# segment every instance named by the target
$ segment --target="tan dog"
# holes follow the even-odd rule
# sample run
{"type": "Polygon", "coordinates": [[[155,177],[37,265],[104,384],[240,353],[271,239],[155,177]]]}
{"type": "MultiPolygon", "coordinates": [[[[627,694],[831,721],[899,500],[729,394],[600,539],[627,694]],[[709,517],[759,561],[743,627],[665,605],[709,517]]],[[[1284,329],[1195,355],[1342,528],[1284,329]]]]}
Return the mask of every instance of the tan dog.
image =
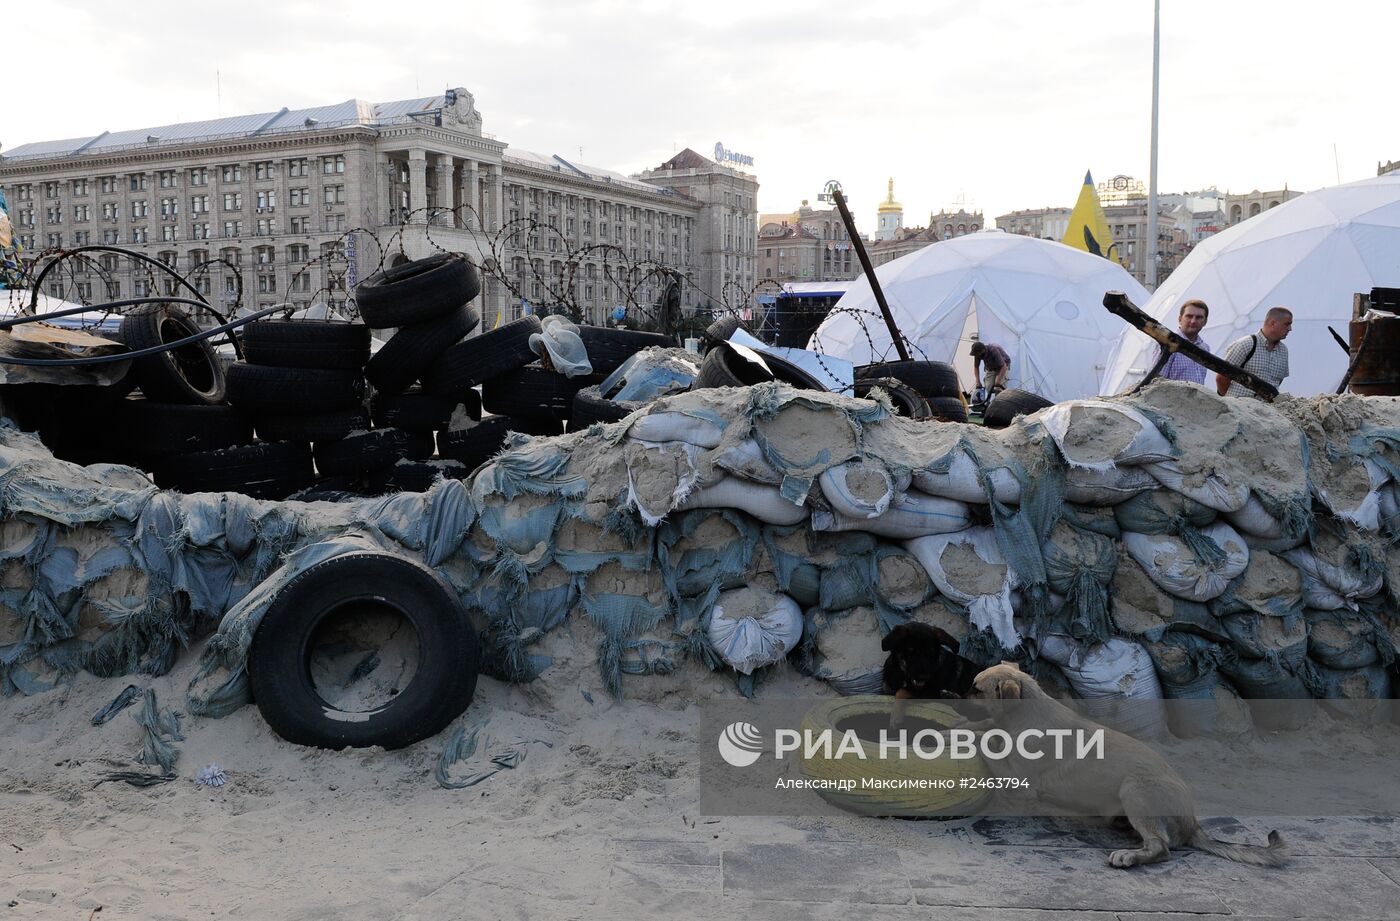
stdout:
{"type": "MultiPolygon", "coordinates": [[[[1268,833],[1268,847],[1231,844],[1209,837],[1197,821],[1192,794],[1178,774],[1155,751],[1127,735],[1102,726],[1078,714],[1044,692],[1035,681],[1012,663],[1003,663],[978,673],[967,698],[975,700],[1023,701],[1005,708],[1005,716],[995,723],[1014,737],[1022,729],[1104,731],[1104,757],[1100,759],[1069,759],[1050,763],[1007,760],[1008,770],[1021,769],[1022,776],[1031,776],[1039,799],[1085,814],[1125,819],[1143,840],[1141,848],[1113,850],[1108,863],[1119,868],[1167,860],[1172,847],[1190,847],[1237,862],[1261,866],[1281,866],[1287,859],[1283,840],[1275,830],[1268,833]]],[[[991,728],[990,721],[970,728],[991,728]]]]}

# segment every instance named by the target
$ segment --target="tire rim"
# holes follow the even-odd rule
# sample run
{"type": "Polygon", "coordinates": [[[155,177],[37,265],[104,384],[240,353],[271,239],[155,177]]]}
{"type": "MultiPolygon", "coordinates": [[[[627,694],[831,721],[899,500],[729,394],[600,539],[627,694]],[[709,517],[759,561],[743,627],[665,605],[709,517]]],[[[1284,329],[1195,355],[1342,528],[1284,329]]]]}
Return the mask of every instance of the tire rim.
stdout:
{"type": "MultiPolygon", "coordinates": [[[[205,395],[212,394],[216,388],[217,376],[202,343],[192,343],[170,351],[173,366],[182,379],[198,392],[205,395]]],[[[165,317],[159,325],[159,338],[162,343],[175,342],[195,334],[199,331],[191,324],[177,317],[165,317]]]]}
{"type": "Polygon", "coordinates": [[[424,658],[421,638],[412,621],[402,608],[382,598],[366,597],[345,600],[326,611],[308,632],[303,651],[304,669],[312,691],[328,710],[344,713],[371,714],[383,710],[406,691],[415,680],[424,658]]]}

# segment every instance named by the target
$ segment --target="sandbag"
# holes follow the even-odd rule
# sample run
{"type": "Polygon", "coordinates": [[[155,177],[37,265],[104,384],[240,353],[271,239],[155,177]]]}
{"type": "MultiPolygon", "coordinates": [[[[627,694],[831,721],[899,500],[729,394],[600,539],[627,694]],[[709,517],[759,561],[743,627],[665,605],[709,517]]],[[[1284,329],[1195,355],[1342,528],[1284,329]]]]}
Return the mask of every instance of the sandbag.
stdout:
{"type": "Polygon", "coordinates": [[[1107,589],[1113,578],[1116,567],[1115,545],[1108,537],[1077,529],[1062,521],[1057,523],[1042,551],[1049,589],[1065,596],[1067,602],[1056,620],[1057,625],[1073,638],[1080,641],[1100,641],[1108,638],[1110,631],[1107,589]]]}
{"type": "Polygon", "coordinates": [[[902,548],[885,545],[876,551],[876,580],[874,588],[881,601],[890,606],[902,610],[911,610],[923,605],[937,595],[937,590],[927,572],[915,557],[902,548]]]}
{"type": "Polygon", "coordinates": [[[888,508],[880,515],[869,518],[853,518],[834,511],[817,509],[812,511],[812,526],[815,531],[829,531],[834,532],[860,530],[891,539],[904,540],[930,535],[955,532],[970,527],[973,520],[969,506],[962,502],[909,490],[895,494],[888,508]]]}
{"type": "Polygon", "coordinates": [[[1211,612],[1220,615],[1248,612],[1259,615],[1280,618],[1295,618],[1302,614],[1304,606],[1302,579],[1301,573],[1283,558],[1265,550],[1257,549],[1250,552],[1249,563],[1242,574],[1234,579],[1220,596],[1210,602],[1211,612]]]}
{"type": "Polygon", "coordinates": [[[1004,558],[991,527],[975,527],[951,534],[933,535],[907,541],[904,546],[917,558],[941,593],[967,608],[972,624],[979,629],[991,629],[1004,648],[1010,650],[1020,645],[1020,634],[1014,623],[1011,590],[1015,583],[1014,574],[1004,558]]]}
{"type": "Polygon", "coordinates": [[[1231,655],[1230,650],[1199,635],[1170,630],[1158,640],[1144,643],[1157,669],[1165,697],[1174,702],[1166,706],[1169,727],[1173,735],[1182,738],[1210,737],[1231,738],[1247,734],[1253,726],[1250,709],[1231,685],[1219,673],[1219,665],[1231,655]]]}
{"type": "Polygon", "coordinates": [[[1315,667],[1323,706],[1330,712],[1343,719],[1373,724],[1385,723],[1390,720],[1394,705],[1391,678],[1384,666],[1372,666],[1341,671],[1321,666],[1315,667]]]}
{"type": "Polygon", "coordinates": [[[629,443],[623,452],[628,474],[628,503],[637,509],[644,522],[654,527],[696,488],[699,476],[696,460],[699,449],[691,443],[676,440],[656,443],[638,442],[629,443]]]}
{"type": "MultiPolygon", "coordinates": [[[[948,469],[945,473],[922,469],[913,471],[913,484],[924,493],[964,502],[981,503],[988,501],[987,490],[979,477],[976,463],[965,451],[956,450],[947,462],[948,469]]],[[[997,500],[1008,505],[1019,505],[1022,490],[1020,482],[1008,466],[987,467],[986,476],[991,484],[997,500]]]]}
{"type": "Polygon", "coordinates": [[[1251,548],[1258,547],[1275,552],[1292,549],[1306,541],[1308,537],[1307,527],[1300,524],[1290,527],[1286,522],[1270,513],[1255,493],[1251,491],[1244,505],[1236,511],[1223,513],[1223,517],[1242,534],[1251,548]]]}
{"type": "Polygon", "coordinates": [[[897,488],[889,469],[878,461],[862,458],[833,466],[822,473],[818,478],[823,494],[835,513],[852,519],[869,519],[877,517],[888,508],[897,488]]]}
{"type": "Polygon", "coordinates": [[[1142,468],[1163,486],[1199,503],[1222,513],[1234,512],[1244,507],[1249,497],[1249,485],[1243,482],[1234,482],[1215,472],[1192,472],[1174,459],[1144,464],[1142,468]]]}
{"type": "MultiPolygon", "coordinates": [[[[1370,616],[1344,609],[1330,611],[1309,609],[1306,613],[1309,658],[1331,669],[1347,670],[1372,666],[1381,660],[1378,644],[1379,625],[1370,616]]],[[[1381,643],[1388,644],[1388,638],[1380,638],[1381,643]]]]}
{"type": "Polygon", "coordinates": [[[1094,506],[1065,502],[1062,507],[1062,519],[1083,530],[1103,535],[1117,541],[1121,538],[1122,530],[1115,517],[1112,506],[1094,506]]]}
{"type": "Polygon", "coordinates": [[[1224,557],[1216,561],[1203,560],[1195,555],[1183,539],[1167,535],[1150,535],[1124,533],[1123,542],[1128,551],[1160,588],[1176,596],[1191,601],[1208,601],[1223,593],[1231,580],[1243,572],[1249,560],[1249,551],[1237,532],[1222,522],[1217,522],[1202,530],[1202,535],[1215,543],[1224,553],[1224,557]]]}
{"type": "Polygon", "coordinates": [[[844,611],[830,612],[820,610],[809,612],[809,627],[812,631],[814,656],[813,675],[825,681],[842,695],[880,694],[883,686],[883,667],[887,654],[881,649],[882,633],[879,617],[871,607],[862,607],[844,611]]]}
{"type": "Polygon", "coordinates": [[[1328,463],[1328,457],[1313,458],[1312,475],[1315,495],[1336,517],[1349,522],[1366,531],[1375,531],[1380,528],[1381,506],[1381,490],[1390,480],[1390,474],[1371,458],[1361,458],[1348,454],[1339,454],[1328,463]]]}
{"type": "Polygon", "coordinates": [[[1233,647],[1240,655],[1252,658],[1264,658],[1279,657],[1298,666],[1306,653],[1308,640],[1308,623],[1302,616],[1284,618],[1258,615],[1252,612],[1224,615],[1220,619],[1233,647]]]}
{"type": "Polygon", "coordinates": [[[1078,400],[1057,404],[1042,411],[1038,418],[1070,466],[1104,470],[1119,466],[1128,466],[1168,460],[1176,456],[1176,451],[1151,420],[1131,406],[1097,400],[1078,400]]]}
{"type": "Polygon", "coordinates": [[[778,488],[745,481],[732,476],[725,476],[712,485],[694,489],[674,508],[681,510],[696,508],[732,508],[737,509],[765,523],[773,525],[794,525],[807,520],[809,510],[804,506],[797,505],[784,498],[778,488]]]}
{"type": "Polygon", "coordinates": [[[1162,692],[1151,657],[1141,644],[1115,637],[1090,645],[1080,644],[1064,634],[1049,634],[1038,639],[1039,654],[1062,669],[1078,697],[1087,700],[1127,700],[1136,703],[1117,714],[1117,728],[1134,735],[1151,735],[1166,725],[1164,711],[1160,704],[1162,692]]]}
{"type": "Polygon", "coordinates": [[[1380,567],[1361,560],[1350,548],[1331,537],[1320,532],[1310,547],[1300,547],[1285,552],[1281,555],[1300,571],[1306,607],[1324,610],[1336,610],[1344,607],[1356,610],[1358,600],[1368,598],[1378,593],[1383,587],[1383,572],[1380,567]]]}
{"type": "Polygon", "coordinates": [[[634,419],[628,429],[628,436],[637,440],[656,443],[673,442],[684,442],[700,448],[709,449],[717,447],[723,438],[724,428],[718,421],[687,412],[659,410],[634,419]]]}
{"type": "Polygon", "coordinates": [[[746,438],[724,452],[715,461],[716,466],[742,479],[769,485],[780,485],[783,480],[783,474],[776,470],[764,456],[761,448],[753,438],[746,438]]]}
{"type": "Polygon", "coordinates": [[[1067,501],[1088,506],[1109,507],[1128,500],[1138,495],[1158,488],[1158,482],[1139,467],[1102,468],[1069,468],[1064,475],[1064,496],[1067,501]]]}
{"type": "Polygon", "coordinates": [[[757,669],[780,661],[796,646],[802,635],[803,627],[802,611],[793,599],[773,590],[770,585],[757,584],[722,592],[712,610],[708,628],[708,637],[722,659],[737,671],[748,676],[757,669]]]}
{"type": "Polygon", "coordinates": [[[1184,537],[1183,532],[1198,531],[1214,522],[1216,511],[1168,489],[1156,489],[1133,497],[1113,507],[1113,514],[1122,531],[1146,534],[1173,534],[1184,537]]]}
{"type": "Polygon", "coordinates": [[[1397,498],[1397,491],[1400,491],[1400,484],[1392,482],[1378,490],[1378,526],[1383,532],[1392,537],[1400,536],[1400,502],[1397,498]]]}

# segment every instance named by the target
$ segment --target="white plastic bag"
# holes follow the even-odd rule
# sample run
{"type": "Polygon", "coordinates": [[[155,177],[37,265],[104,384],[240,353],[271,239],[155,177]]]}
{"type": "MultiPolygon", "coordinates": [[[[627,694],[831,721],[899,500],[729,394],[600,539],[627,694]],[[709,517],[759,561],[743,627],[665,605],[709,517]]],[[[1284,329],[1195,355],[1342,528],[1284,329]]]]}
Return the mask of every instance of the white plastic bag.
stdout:
{"type": "Polygon", "coordinates": [[[709,639],[723,660],[737,671],[747,675],[762,667],[782,660],[799,643],[803,630],[803,614],[796,601],[786,595],[766,590],[757,586],[747,586],[721,593],[713,608],[708,629],[709,639]]]}
{"type": "Polygon", "coordinates": [[[1012,598],[1015,575],[1003,557],[991,527],[975,527],[948,534],[933,535],[905,541],[905,548],[916,557],[943,594],[968,608],[971,623],[979,629],[990,628],[1004,647],[1010,651],[1020,645],[1020,634],[1015,625],[1012,598]]]}
{"type": "Polygon", "coordinates": [[[1146,416],[1129,406],[1096,400],[1075,400],[1046,408],[1039,415],[1039,420],[1054,440],[1068,463],[1073,467],[1101,469],[1168,460],[1177,455],[1170,443],[1146,416]]]}
{"type": "Polygon", "coordinates": [[[578,331],[578,327],[566,318],[558,315],[549,315],[541,320],[542,332],[530,334],[528,345],[535,354],[543,358],[547,355],[554,370],[568,378],[574,378],[593,373],[591,363],[578,331]]]}
{"type": "Polygon", "coordinates": [[[1198,559],[1183,540],[1173,535],[1148,535],[1126,532],[1122,536],[1124,547],[1161,589],[1175,596],[1190,601],[1205,602],[1220,596],[1232,580],[1243,572],[1249,561],[1249,551],[1244,541],[1234,529],[1221,521],[1202,528],[1201,533],[1215,542],[1225,553],[1223,560],[1213,563],[1198,559]]]}
{"type": "MultiPolygon", "coordinates": [[[[947,473],[936,473],[926,470],[914,471],[912,478],[914,485],[924,493],[964,502],[983,503],[987,502],[987,493],[979,479],[976,465],[968,454],[959,450],[953,457],[947,473]]],[[[986,472],[994,489],[997,500],[1008,505],[1018,505],[1021,497],[1021,485],[1008,467],[995,467],[986,472]]]]}

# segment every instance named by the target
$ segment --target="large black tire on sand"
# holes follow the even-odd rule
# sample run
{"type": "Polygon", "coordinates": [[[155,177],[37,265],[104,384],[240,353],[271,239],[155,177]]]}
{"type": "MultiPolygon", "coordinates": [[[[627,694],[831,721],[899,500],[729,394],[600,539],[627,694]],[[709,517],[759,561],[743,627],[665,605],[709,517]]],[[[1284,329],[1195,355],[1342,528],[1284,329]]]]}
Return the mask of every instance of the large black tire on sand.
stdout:
{"type": "Polygon", "coordinates": [[[380,746],[398,749],[438,733],[469,706],[476,686],[479,654],[477,634],[464,607],[444,579],[430,569],[400,556],[377,553],[351,553],[314,565],[293,578],[276,596],[254,635],[247,662],[253,697],[266,722],[283,738],[296,744],[332,748],[380,746]]]}

